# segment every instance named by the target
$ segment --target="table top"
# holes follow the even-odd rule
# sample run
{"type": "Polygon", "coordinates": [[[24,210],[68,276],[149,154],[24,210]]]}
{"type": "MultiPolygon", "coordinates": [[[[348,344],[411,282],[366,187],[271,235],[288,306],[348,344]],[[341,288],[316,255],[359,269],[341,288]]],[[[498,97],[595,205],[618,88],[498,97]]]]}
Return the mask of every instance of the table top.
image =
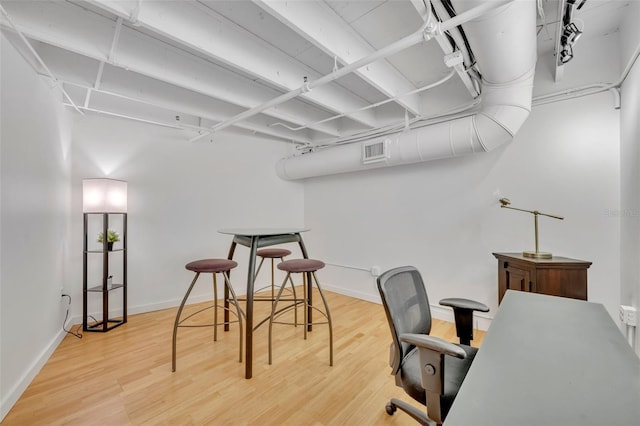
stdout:
{"type": "Polygon", "coordinates": [[[246,228],[231,228],[219,229],[218,232],[224,234],[246,236],[269,236],[278,235],[295,234],[311,230],[308,228],[252,228],[248,227],[246,228]]]}
{"type": "Polygon", "coordinates": [[[505,296],[444,424],[448,426],[462,425],[521,426],[546,424],[553,425],[635,425],[640,423],[640,361],[602,305],[578,300],[508,290],[505,296]]]}

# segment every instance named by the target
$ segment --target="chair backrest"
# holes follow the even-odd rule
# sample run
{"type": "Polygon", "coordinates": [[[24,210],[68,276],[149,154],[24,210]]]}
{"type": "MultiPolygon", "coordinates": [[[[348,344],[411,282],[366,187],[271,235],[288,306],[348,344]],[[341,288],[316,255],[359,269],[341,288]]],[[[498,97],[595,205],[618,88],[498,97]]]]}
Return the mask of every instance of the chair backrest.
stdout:
{"type": "Polygon", "coordinates": [[[411,266],[405,266],[388,270],[378,277],[377,283],[392,335],[395,354],[392,354],[391,366],[393,370],[392,374],[396,374],[403,358],[414,346],[399,341],[399,335],[406,333],[429,334],[431,329],[431,316],[429,303],[425,287],[420,274],[416,268],[411,266]]]}

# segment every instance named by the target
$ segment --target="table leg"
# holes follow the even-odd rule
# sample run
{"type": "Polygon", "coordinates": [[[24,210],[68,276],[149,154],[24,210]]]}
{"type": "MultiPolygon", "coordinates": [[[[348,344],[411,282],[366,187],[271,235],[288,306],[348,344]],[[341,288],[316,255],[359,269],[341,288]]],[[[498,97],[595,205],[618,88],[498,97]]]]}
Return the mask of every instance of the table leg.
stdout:
{"type": "Polygon", "coordinates": [[[245,378],[249,380],[252,376],[253,328],[253,312],[254,292],[255,270],[255,263],[259,236],[252,236],[250,249],[247,282],[246,305],[246,324],[245,331],[246,335],[245,344],[245,378]]]}

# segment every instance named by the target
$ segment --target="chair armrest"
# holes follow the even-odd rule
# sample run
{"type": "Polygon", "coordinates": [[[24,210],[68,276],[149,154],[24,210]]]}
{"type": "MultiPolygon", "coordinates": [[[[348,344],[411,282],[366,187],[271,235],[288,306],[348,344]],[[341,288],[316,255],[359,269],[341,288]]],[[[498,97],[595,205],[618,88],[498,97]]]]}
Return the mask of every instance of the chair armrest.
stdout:
{"type": "Polygon", "coordinates": [[[448,298],[440,300],[440,304],[444,306],[448,306],[453,308],[456,326],[457,335],[460,339],[460,344],[470,345],[471,340],[473,340],[473,311],[489,312],[489,308],[482,303],[467,299],[459,298],[448,298]]]}
{"type": "Polygon", "coordinates": [[[485,304],[472,300],[461,298],[447,298],[439,301],[440,305],[444,306],[448,306],[454,308],[465,309],[473,311],[488,312],[489,308],[485,304]]]}
{"type": "Polygon", "coordinates": [[[419,348],[423,348],[443,354],[449,355],[458,358],[462,359],[466,358],[466,352],[459,346],[434,336],[419,334],[401,334],[399,337],[401,341],[414,345],[419,348]]]}

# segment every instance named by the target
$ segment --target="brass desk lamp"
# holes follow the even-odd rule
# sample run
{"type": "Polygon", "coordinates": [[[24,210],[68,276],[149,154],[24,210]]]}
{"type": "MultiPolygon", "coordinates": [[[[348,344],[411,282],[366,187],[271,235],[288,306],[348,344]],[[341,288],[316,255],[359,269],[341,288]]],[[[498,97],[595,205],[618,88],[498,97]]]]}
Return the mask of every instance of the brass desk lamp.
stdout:
{"type": "Polygon", "coordinates": [[[535,252],[527,251],[523,252],[523,256],[525,257],[543,259],[548,259],[552,258],[552,254],[547,252],[540,252],[539,249],[538,226],[538,216],[541,215],[561,220],[565,219],[563,217],[540,212],[536,210],[528,210],[512,207],[510,205],[511,203],[509,199],[505,198],[501,198],[500,200],[501,206],[499,207],[530,213],[534,215],[535,243],[535,252]]]}

